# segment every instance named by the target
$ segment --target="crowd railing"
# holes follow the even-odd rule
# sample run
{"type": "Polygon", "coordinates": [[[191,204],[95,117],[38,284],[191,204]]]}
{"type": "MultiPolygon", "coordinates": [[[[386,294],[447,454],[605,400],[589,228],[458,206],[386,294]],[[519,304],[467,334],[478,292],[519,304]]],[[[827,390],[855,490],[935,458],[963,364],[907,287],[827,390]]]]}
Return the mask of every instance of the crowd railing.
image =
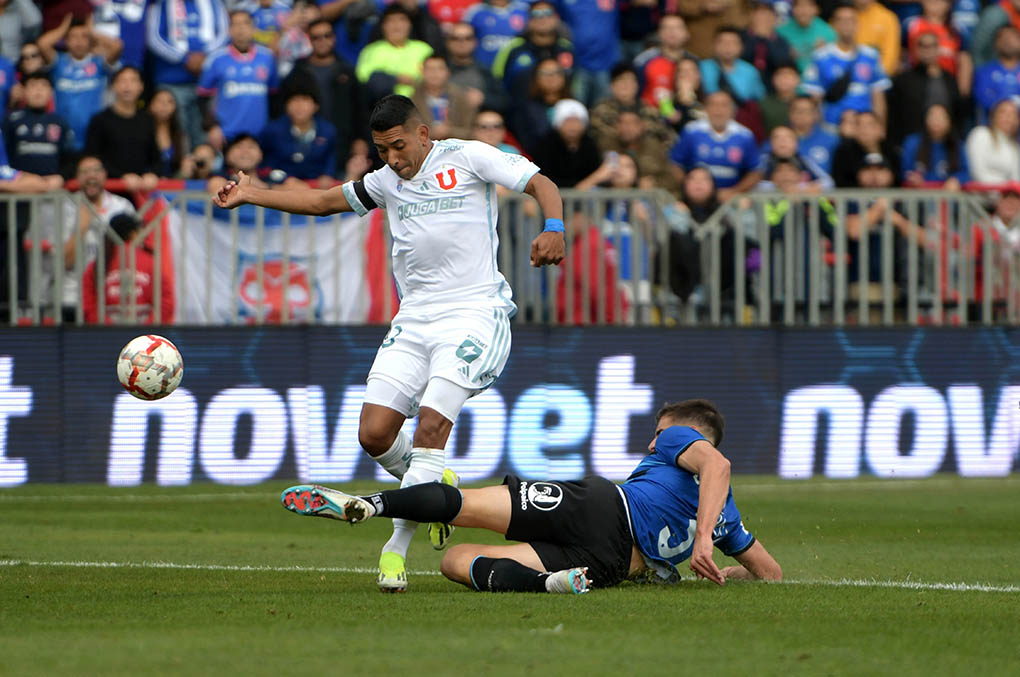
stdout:
{"type": "MultiPolygon", "coordinates": [[[[542,229],[543,218],[531,197],[511,192],[500,199],[498,266],[514,290],[518,322],[554,325],[682,326],[697,325],[850,325],[1016,323],[1020,318],[1020,232],[995,212],[983,186],[974,191],[902,190],[840,190],[822,194],[750,193],[708,211],[687,208],[664,191],[611,190],[563,191],[568,256],[559,267],[531,268],[530,244],[542,229]]],[[[229,211],[216,209],[205,191],[177,182],[134,200],[142,227],[126,239],[108,225],[109,217],[79,192],[60,191],[38,195],[0,195],[0,240],[5,248],[0,273],[0,321],[11,325],[84,324],[181,324],[198,325],[387,323],[400,306],[390,269],[391,240],[381,211],[362,218],[351,214],[317,218],[291,215],[249,206],[229,211]]]]}

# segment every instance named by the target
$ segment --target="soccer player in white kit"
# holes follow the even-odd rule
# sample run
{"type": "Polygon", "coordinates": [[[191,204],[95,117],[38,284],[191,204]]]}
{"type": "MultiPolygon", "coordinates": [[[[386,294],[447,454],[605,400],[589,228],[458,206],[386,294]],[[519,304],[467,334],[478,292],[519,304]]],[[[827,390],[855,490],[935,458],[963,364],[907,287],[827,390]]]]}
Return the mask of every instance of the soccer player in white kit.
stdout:
{"type": "MultiPolygon", "coordinates": [[[[385,209],[392,237],[392,269],[402,302],[370,370],[359,426],[359,441],[364,449],[405,487],[432,481],[456,482],[445,468],[445,446],[453,424],[467,399],[489,387],[501,373],[509,354],[511,339],[509,320],[516,311],[509,286],[497,266],[497,184],[535,197],[546,219],[545,230],[531,243],[532,266],[558,264],[565,256],[562,202],[557,187],[523,156],[505,153],[482,142],[453,139],[433,141],[414,104],[406,97],[392,94],[378,101],[369,118],[373,141],[386,166],[358,180],[327,190],[275,190],[255,188],[243,173],[223,187],[213,199],[219,207],[230,208],[246,203],[299,214],[325,215],[352,210],[362,216],[375,207],[385,209]],[[401,429],[405,419],[418,414],[413,442],[401,429]]],[[[406,591],[406,554],[417,523],[394,519],[394,534],[381,551],[378,588],[386,592],[406,591]]],[[[429,525],[433,546],[441,550],[449,533],[447,525],[429,525]]]]}

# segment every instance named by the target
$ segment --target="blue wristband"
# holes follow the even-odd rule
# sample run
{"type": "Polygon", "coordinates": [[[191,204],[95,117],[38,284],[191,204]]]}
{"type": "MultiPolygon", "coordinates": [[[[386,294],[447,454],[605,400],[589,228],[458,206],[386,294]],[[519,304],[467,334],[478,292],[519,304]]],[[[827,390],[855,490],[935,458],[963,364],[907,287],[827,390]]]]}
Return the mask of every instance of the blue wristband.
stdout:
{"type": "Polygon", "coordinates": [[[554,232],[563,233],[565,229],[562,219],[552,218],[547,218],[545,221],[545,226],[543,232],[554,232]]]}

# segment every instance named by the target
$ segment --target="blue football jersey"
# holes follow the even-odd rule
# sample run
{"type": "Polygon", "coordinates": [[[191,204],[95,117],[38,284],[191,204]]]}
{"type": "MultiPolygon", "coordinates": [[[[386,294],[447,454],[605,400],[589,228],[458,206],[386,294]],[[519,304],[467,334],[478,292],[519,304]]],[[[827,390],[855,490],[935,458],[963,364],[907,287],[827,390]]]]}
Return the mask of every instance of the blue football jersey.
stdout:
{"type": "Polygon", "coordinates": [[[683,128],[681,136],[670,151],[671,160],[687,171],[699,166],[706,167],[714,178],[717,188],[728,188],[734,186],[748,173],[758,168],[760,157],[758,146],[751,131],[735,121],[731,121],[722,133],[715,132],[707,119],[690,122],[683,128]]]}
{"type": "Polygon", "coordinates": [[[827,173],[831,174],[832,168],[832,159],[835,149],[840,143],[839,136],[825,129],[821,125],[817,125],[809,134],[799,138],[798,145],[798,150],[800,154],[811,159],[816,163],[827,173]]]}
{"type": "Polygon", "coordinates": [[[103,99],[111,69],[104,59],[92,53],[81,60],[76,60],[67,53],[61,53],[54,66],[52,77],[54,85],[55,112],[66,120],[75,134],[77,151],[84,142],[88,125],[92,116],[103,108],[103,99]]]}
{"type": "Polygon", "coordinates": [[[620,14],[617,4],[614,0],[557,0],[556,6],[562,20],[571,29],[571,41],[574,45],[577,66],[592,71],[608,71],[620,61],[620,14]]]}
{"type": "Polygon", "coordinates": [[[9,164],[8,156],[2,133],[0,133],[0,181],[9,181],[15,179],[20,173],[20,172],[12,168],[9,164]]]}
{"type": "Polygon", "coordinates": [[[869,46],[860,46],[853,52],[844,52],[834,44],[828,44],[815,51],[812,62],[805,71],[802,87],[808,94],[822,96],[849,71],[850,79],[845,95],[836,102],[823,102],[823,112],[825,120],[831,124],[837,125],[843,112],[849,110],[863,112],[872,110],[872,92],[883,91],[891,87],[891,82],[883,69],[878,51],[869,46]]]}
{"type": "MultiPolygon", "coordinates": [[[[628,505],[636,543],[640,551],[650,560],[667,564],[673,568],[690,557],[694,545],[699,492],[698,477],[677,465],[677,459],[693,442],[706,439],[692,427],[672,426],[663,431],[657,438],[654,452],[643,459],[622,486],[628,505]]],[[[713,543],[725,554],[731,556],[745,552],[754,542],[754,538],[744,526],[730,490],[713,532],[713,543]]]]}
{"type": "Polygon", "coordinates": [[[199,81],[199,92],[203,95],[217,94],[217,117],[225,137],[229,139],[241,133],[248,133],[258,137],[268,121],[268,109],[269,93],[277,87],[277,68],[272,52],[261,45],[253,45],[247,53],[241,53],[231,45],[214,52],[207,59],[199,81]]]}
{"type": "Polygon", "coordinates": [[[521,2],[512,2],[504,7],[498,7],[485,3],[474,4],[464,15],[462,21],[473,26],[476,35],[477,43],[475,58],[484,67],[491,68],[497,54],[505,44],[522,33],[528,20],[528,4],[521,2]]]}
{"type": "Polygon", "coordinates": [[[1020,101],[1020,66],[1010,69],[1005,68],[999,61],[991,61],[978,67],[974,73],[973,90],[973,96],[978,105],[979,123],[985,122],[992,107],[1002,99],[1011,98],[1015,101],[1020,101]]]}

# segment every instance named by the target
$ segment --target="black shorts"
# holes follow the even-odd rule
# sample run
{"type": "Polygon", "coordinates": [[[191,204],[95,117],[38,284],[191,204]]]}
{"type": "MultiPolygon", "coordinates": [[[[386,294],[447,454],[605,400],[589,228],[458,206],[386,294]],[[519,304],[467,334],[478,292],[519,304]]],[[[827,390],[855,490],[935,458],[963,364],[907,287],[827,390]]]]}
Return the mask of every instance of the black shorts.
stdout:
{"type": "Polygon", "coordinates": [[[594,476],[571,482],[523,480],[508,474],[503,482],[510,489],[512,511],[506,539],[528,543],[532,546],[548,572],[583,566],[589,567],[588,575],[597,587],[608,587],[618,584],[628,576],[633,543],[627,511],[617,486],[604,478],[594,476]]]}

